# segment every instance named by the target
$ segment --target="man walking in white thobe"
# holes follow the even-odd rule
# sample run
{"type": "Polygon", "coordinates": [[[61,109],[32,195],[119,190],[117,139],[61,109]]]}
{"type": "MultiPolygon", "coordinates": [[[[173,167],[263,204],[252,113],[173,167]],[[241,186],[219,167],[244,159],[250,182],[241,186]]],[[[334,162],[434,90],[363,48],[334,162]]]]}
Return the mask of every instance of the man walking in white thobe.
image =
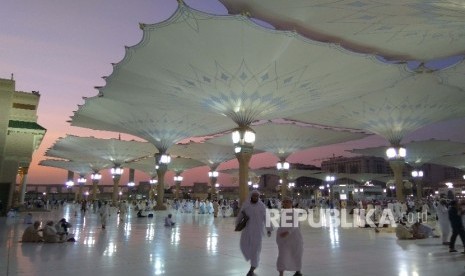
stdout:
{"type": "MultiPolygon", "coordinates": [[[[244,202],[240,212],[239,213],[237,218],[236,225],[243,217],[243,211],[249,218],[249,219],[241,234],[240,245],[241,250],[246,260],[250,260],[251,266],[247,276],[251,276],[254,275],[254,270],[258,267],[262,241],[262,237],[264,232],[266,220],[266,207],[264,203],[259,200],[259,191],[252,191],[250,201],[244,202]]],[[[268,237],[271,236],[271,228],[267,228],[268,237]]]]}
{"type": "Polygon", "coordinates": [[[446,200],[442,199],[437,205],[437,207],[435,204],[436,213],[438,220],[441,232],[442,240],[443,245],[449,245],[449,240],[451,229],[451,227],[448,215],[448,208],[446,200]]]}

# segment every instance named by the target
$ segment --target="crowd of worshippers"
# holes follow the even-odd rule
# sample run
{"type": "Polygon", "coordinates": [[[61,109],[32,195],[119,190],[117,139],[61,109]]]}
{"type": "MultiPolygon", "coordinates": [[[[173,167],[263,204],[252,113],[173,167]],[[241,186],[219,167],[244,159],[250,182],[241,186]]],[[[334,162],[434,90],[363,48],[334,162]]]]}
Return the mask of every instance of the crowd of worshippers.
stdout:
{"type": "Polygon", "coordinates": [[[69,229],[73,226],[64,218],[60,219],[56,224],[53,220],[46,221],[42,228],[41,226],[42,222],[38,221],[32,222],[32,216],[29,212],[24,219],[25,223],[30,224],[24,231],[22,237],[22,243],[31,242],[42,242],[51,243],[72,242],[76,242],[73,234],[69,233],[69,229]]]}

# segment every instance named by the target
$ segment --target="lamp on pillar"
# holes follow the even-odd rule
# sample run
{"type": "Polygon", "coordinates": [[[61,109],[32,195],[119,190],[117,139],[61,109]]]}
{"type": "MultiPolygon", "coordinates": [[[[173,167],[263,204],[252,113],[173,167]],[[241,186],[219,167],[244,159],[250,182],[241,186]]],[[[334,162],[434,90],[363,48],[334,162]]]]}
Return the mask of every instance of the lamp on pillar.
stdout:
{"type": "Polygon", "coordinates": [[[328,191],[330,200],[331,198],[331,201],[333,197],[331,187],[335,181],[336,179],[337,178],[333,175],[328,175],[325,177],[325,181],[327,182],[328,191]]]}
{"type": "Polygon", "coordinates": [[[149,195],[149,199],[152,200],[154,199],[156,194],[154,186],[157,185],[158,181],[155,177],[152,177],[149,181],[150,186],[149,195]]]}
{"type": "Polygon", "coordinates": [[[416,183],[417,194],[417,198],[420,199],[422,198],[422,189],[421,180],[424,174],[422,170],[413,170],[411,173],[411,174],[414,179],[415,185],[416,183]]]}
{"type": "Polygon", "coordinates": [[[81,175],[77,180],[79,188],[78,193],[78,201],[80,201],[82,199],[83,187],[85,184],[87,180],[85,179],[87,178],[83,178],[85,177],[81,175]]]}
{"type": "Polygon", "coordinates": [[[156,162],[155,166],[157,173],[159,184],[158,182],[157,193],[158,193],[157,200],[157,204],[155,208],[157,210],[166,210],[166,206],[165,206],[163,201],[164,199],[164,177],[168,167],[168,165],[171,161],[171,157],[163,151],[155,154],[155,162],[156,162]]]}
{"type": "Polygon", "coordinates": [[[176,187],[175,198],[178,199],[179,199],[180,187],[181,183],[183,179],[184,178],[180,175],[178,174],[174,176],[174,180],[176,187]]]}
{"type": "Polygon", "coordinates": [[[113,194],[112,199],[114,204],[115,203],[118,201],[119,195],[118,196],[119,188],[119,183],[122,173],[123,175],[123,170],[120,166],[119,164],[115,164],[115,166],[110,170],[113,180],[113,194]]]}
{"type": "Polygon", "coordinates": [[[386,150],[386,154],[390,165],[393,171],[394,175],[394,179],[396,186],[396,196],[397,200],[402,201],[404,200],[403,188],[403,180],[402,173],[405,162],[406,153],[406,149],[399,146],[394,146],[396,147],[391,147],[386,150]]]}
{"type": "Polygon", "coordinates": [[[240,204],[242,205],[243,202],[245,202],[248,194],[248,187],[247,183],[248,179],[248,168],[251,157],[253,153],[253,148],[255,140],[255,133],[250,127],[246,126],[240,126],[232,132],[232,138],[234,145],[235,151],[235,155],[239,163],[239,188],[240,204]]]}
{"type": "Polygon", "coordinates": [[[135,169],[131,168],[129,170],[129,175],[128,184],[127,182],[129,197],[130,197],[132,196],[130,195],[135,193],[135,169]]]}
{"type": "Polygon", "coordinates": [[[291,190],[291,194],[293,197],[293,191],[295,187],[295,182],[289,182],[288,185],[290,192],[291,190]]]}
{"type": "Polygon", "coordinates": [[[213,186],[215,186],[215,194],[218,195],[218,199],[219,199],[219,195],[220,189],[219,191],[220,185],[221,184],[217,183],[213,186]]]}
{"type": "Polygon", "coordinates": [[[216,185],[217,179],[219,175],[219,174],[216,170],[212,169],[212,170],[208,172],[208,176],[210,179],[211,192],[210,193],[211,195],[215,195],[216,193],[216,185]]]}
{"type": "Polygon", "coordinates": [[[20,196],[19,197],[19,201],[20,205],[23,205],[24,203],[26,191],[26,184],[28,172],[29,167],[25,166],[22,166],[18,171],[20,178],[20,186],[21,184],[19,191],[20,196]]]}
{"type": "Polygon", "coordinates": [[[278,171],[280,175],[282,181],[281,190],[281,195],[283,198],[286,194],[288,185],[288,175],[290,167],[290,165],[289,163],[284,161],[285,160],[280,160],[276,165],[278,171]]]}
{"type": "Polygon", "coordinates": [[[100,173],[96,172],[95,172],[91,174],[91,178],[93,186],[92,189],[92,200],[97,200],[98,186],[99,181],[101,180],[102,176],[100,173]]]}
{"type": "Polygon", "coordinates": [[[65,183],[67,190],[67,201],[69,200],[69,196],[71,188],[74,186],[74,182],[73,180],[69,180],[65,183]]]}

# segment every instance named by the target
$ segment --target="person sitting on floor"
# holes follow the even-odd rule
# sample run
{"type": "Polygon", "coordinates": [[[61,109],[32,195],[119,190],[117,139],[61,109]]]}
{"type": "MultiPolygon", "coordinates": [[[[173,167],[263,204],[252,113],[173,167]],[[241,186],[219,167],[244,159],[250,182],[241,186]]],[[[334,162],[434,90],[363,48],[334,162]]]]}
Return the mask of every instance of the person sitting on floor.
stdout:
{"type": "Polygon", "coordinates": [[[396,236],[399,240],[403,240],[414,239],[413,233],[412,229],[411,229],[406,225],[404,221],[399,221],[396,228],[396,236]]]}
{"type": "Polygon", "coordinates": [[[165,219],[165,226],[170,226],[170,227],[175,225],[175,222],[172,221],[172,214],[168,214],[167,218],[166,216],[165,219]]]}
{"type": "Polygon", "coordinates": [[[55,227],[58,234],[62,234],[63,233],[67,235],[68,235],[68,228],[72,227],[72,225],[68,222],[67,222],[65,218],[62,218],[61,220],[56,223],[55,227]]]}
{"type": "Polygon", "coordinates": [[[56,229],[54,226],[54,222],[52,221],[48,221],[42,230],[43,230],[43,238],[45,242],[52,243],[64,242],[64,238],[65,234],[64,233],[60,234],[58,234],[56,229]]]}
{"type": "Polygon", "coordinates": [[[42,236],[38,233],[42,230],[39,229],[41,223],[39,222],[41,221],[35,221],[33,225],[28,226],[25,230],[22,236],[22,242],[42,242],[43,240],[42,236]]]}
{"type": "Polygon", "coordinates": [[[412,225],[412,227],[413,237],[417,239],[424,239],[430,237],[438,238],[439,236],[434,233],[434,229],[430,227],[427,225],[422,224],[421,220],[416,222],[412,225]]]}
{"type": "Polygon", "coordinates": [[[148,216],[142,215],[142,211],[140,208],[137,213],[137,217],[139,218],[143,217],[147,217],[148,216]]]}

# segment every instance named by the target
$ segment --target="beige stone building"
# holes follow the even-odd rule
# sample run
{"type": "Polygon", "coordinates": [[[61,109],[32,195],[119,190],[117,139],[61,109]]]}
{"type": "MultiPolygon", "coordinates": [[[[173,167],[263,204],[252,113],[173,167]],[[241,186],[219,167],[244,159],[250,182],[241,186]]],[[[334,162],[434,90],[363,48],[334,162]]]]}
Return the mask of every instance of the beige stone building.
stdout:
{"type": "Polygon", "coordinates": [[[13,198],[16,185],[16,180],[18,173],[20,176],[19,197],[14,200],[22,203],[24,199],[25,186],[29,165],[31,161],[33,152],[38,148],[46,132],[45,128],[37,124],[37,111],[40,98],[40,94],[36,91],[28,92],[16,91],[15,86],[15,82],[13,78],[9,79],[0,79],[0,198],[3,208],[0,212],[4,212],[7,207],[14,205],[13,198]]]}

